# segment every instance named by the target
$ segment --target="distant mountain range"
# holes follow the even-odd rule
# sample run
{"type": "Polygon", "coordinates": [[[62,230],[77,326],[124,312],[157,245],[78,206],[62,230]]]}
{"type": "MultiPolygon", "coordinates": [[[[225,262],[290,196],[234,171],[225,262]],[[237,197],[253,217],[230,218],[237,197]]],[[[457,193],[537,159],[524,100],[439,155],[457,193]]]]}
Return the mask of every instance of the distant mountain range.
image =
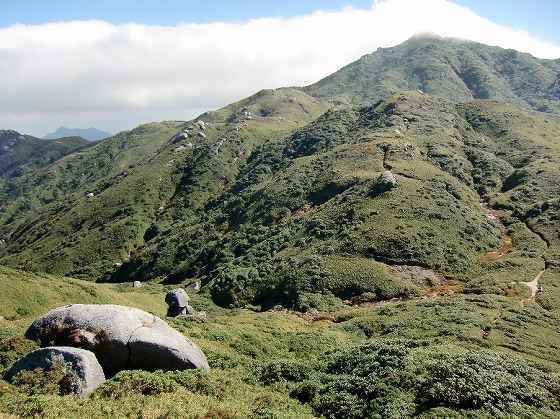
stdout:
{"type": "Polygon", "coordinates": [[[79,128],[75,128],[59,127],[57,130],[44,136],[43,139],[55,139],[67,137],[81,137],[87,140],[95,141],[107,138],[113,135],[108,132],[100,130],[96,128],[92,127],[85,129],[79,128]]]}

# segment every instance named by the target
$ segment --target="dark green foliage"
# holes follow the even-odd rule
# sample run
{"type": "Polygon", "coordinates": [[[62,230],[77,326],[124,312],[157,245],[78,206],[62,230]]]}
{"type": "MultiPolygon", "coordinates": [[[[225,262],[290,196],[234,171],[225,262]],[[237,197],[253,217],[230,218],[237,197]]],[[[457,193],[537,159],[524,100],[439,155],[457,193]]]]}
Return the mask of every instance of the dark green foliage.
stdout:
{"type": "Polygon", "coordinates": [[[540,408],[545,407],[549,409],[558,411],[560,407],[560,381],[558,377],[536,368],[526,361],[510,355],[482,352],[469,352],[460,354],[444,354],[436,359],[434,363],[427,370],[428,377],[422,395],[429,405],[443,405],[454,408],[477,409],[485,407],[491,410],[506,411],[517,404],[540,408]]]}
{"type": "Polygon", "coordinates": [[[311,376],[313,369],[309,362],[305,362],[295,361],[291,359],[286,360],[276,360],[268,363],[260,368],[258,375],[260,383],[261,382],[268,385],[284,380],[289,381],[303,381],[311,376]]]}
{"type": "Polygon", "coordinates": [[[322,359],[321,373],[304,374],[289,364],[275,364],[267,370],[265,383],[270,384],[283,379],[301,382],[292,390],[291,395],[304,403],[311,403],[317,414],[330,418],[346,417],[351,418],[408,417],[425,412],[431,412],[434,406],[444,406],[450,409],[450,413],[467,409],[473,413],[477,410],[484,415],[485,410],[499,416],[521,409],[527,412],[545,409],[550,412],[558,412],[560,408],[559,398],[560,384],[557,376],[518,357],[490,352],[474,351],[455,353],[442,352],[435,348],[426,349],[420,342],[401,340],[391,340],[367,344],[352,349],[330,353],[322,359]]]}
{"type": "Polygon", "coordinates": [[[96,394],[102,397],[107,398],[118,399],[134,393],[142,395],[156,395],[173,392],[177,387],[178,383],[167,374],[159,372],[133,371],[124,371],[119,373],[110,380],[106,382],[96,390],[96,394]]]}

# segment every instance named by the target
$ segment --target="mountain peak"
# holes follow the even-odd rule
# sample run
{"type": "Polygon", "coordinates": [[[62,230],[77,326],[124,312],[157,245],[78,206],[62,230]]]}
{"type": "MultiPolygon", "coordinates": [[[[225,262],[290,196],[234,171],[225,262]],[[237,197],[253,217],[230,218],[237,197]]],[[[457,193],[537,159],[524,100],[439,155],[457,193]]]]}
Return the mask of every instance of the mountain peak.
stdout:
{"type": "Polygon", "coordinates": [[[374,102],[400,91],[420,89],[428,94],[458,101],[466,101],[474,99],[492,99],[510,102],[540,111],[560,113],[560,89],[554,88],[558,83],[560,71],[560,61],[540,59],[520,52],[454,38],[443,38],[433,34],[417,34],[398,46],[387,48],[380,48],[314,84],[304,88],[305,92],[318,98],[336,102],[363,103],[374,102]]]}

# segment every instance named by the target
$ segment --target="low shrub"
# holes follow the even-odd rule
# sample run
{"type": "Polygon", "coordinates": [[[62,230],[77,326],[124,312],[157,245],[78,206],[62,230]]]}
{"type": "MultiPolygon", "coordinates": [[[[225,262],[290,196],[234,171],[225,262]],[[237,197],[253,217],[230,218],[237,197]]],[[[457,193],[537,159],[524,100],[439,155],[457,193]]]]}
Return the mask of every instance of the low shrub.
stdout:
{"type": "Polygon", "coordinates": [[[301,361],[291,360],[275,360],[260,367],[258,373],[260,383],[261,382],[268,385],[281,381],[290,381],[299,382],[309,378],[312,374],[312,370],[309,364],[301,361]]]}
{"type": "Polygon", "coordinates": [[[159,371],[155,372],[137,371],[122,371],[106,382],[97,389],[96,394],[102,398],[119,399],[135,394],[147,395],[147,396],[173,392],[177,389],[178,383],[169,374],[159,371]]]}

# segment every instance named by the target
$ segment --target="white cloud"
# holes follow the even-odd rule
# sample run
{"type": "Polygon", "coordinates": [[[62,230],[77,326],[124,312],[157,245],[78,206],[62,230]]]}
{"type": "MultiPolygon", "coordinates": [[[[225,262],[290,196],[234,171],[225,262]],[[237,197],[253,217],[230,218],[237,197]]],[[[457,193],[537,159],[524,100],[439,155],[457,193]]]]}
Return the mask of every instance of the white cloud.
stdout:
{"type": "Polygon", "coordinates": [[[100,21],[83,21],[52,23],[32,26],[18,25],[0,29],[0,127],[41,134],[59,125],[81,126],[92,125],[111,130],[128,128],[141,122],[165,119],[187,119],[204,110],[218,107],[248,95],[260,89],[311,83],[335,71],[342,66],[377,48],[395,45],[420,32],[428,32],[517,49],[545,58],[560,57],[560,47],[533,37],[527,32],[495,24],[448,0],[383,0],[375,2],[369,10],[346,9],[336,12],[320,12],[292,18],[263,18],[240,23],[185,24],[169,27],[132,24],[115,25],[100,21]]]}

